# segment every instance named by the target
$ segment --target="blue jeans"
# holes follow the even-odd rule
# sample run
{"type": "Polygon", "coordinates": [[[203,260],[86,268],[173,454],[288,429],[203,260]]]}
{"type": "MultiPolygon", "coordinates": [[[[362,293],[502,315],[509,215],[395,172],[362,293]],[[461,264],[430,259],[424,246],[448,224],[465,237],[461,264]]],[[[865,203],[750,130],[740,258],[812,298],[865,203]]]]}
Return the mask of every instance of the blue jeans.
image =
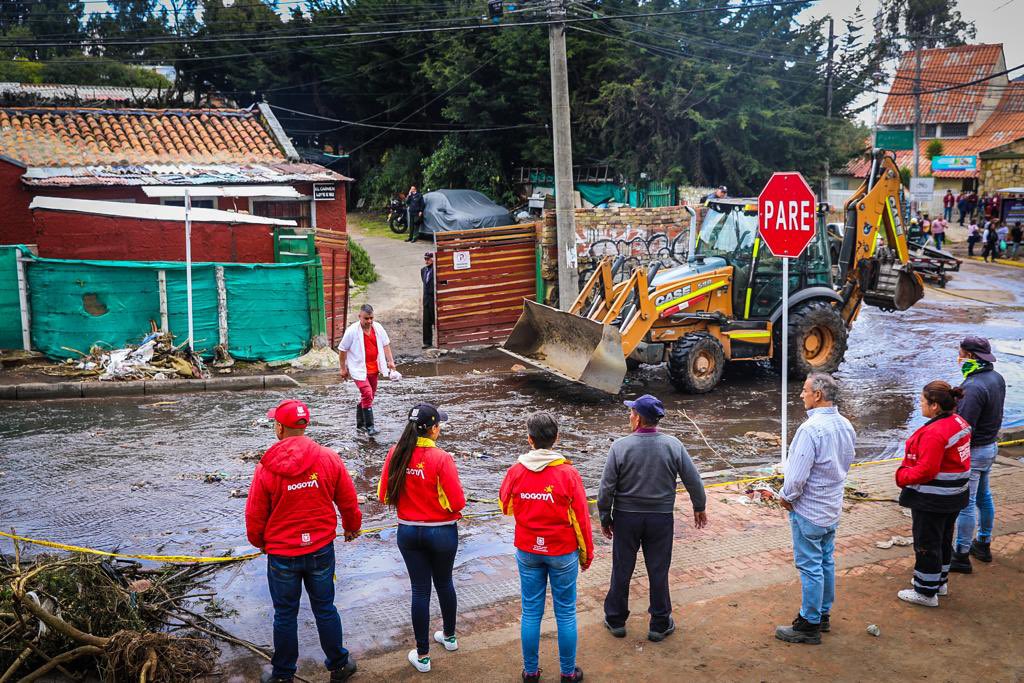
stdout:
{"type": "Polygon", "coordinates": [[[556,556],[549,556],[517,550],[516,557],[520,576],[522,609],[521,632],[522,650],[525,673],[536,673],[539,668],[539,654],[540,626],[544,611],[547,585],[550,581],[553,606],[557,628],[558,647],[561,674],[573,674],[576,666],[577,634],[576,608],[578,566],[578,551],[556,556]]]}
{"type": "Polygon", "coordinates": [[[977,520],[977,541],[985,543],[990,542],[994,524],[995,508],[989,485],[989,476],[991,468],[998,451],[996,442],[985,446],[971,448],[971,470],[968,505],[961,511],[957,519],[957,531],[955,545],[957,552],[964,553],[968,552],[974,537],[977,520]],[[976,520],[976,508],[979,513],[976,520]]]}
{"type": "Polygon", "coordinates": [[[835,589],[834,543],[837,524],[826,527],[816,525],[794,511],[790,513],[795,566],[799,570],[802,588],[802,602],[800,614],[804,619],[813,624],[820,623],[822,614],[828,614],[834,601],[835,589]]]}
{"type": "Polygon", "coordinates": [[[455,636],[457,600],[452,573],[458,546],[458,531],[455,523],[439,526],[420,526],[399,524],[397,536],[398,546],[406,565],[410,578],[412,596],[411,615],[418,654],[422,657],[429,654],[430,640],[430,606],[431,584],[436,588],[442,615],[444,635],[455,636]]]}
{"type": "Polygon", "coordinates": [[[341,619],[334,604],[335,591],[334,587],[335,559],[333,542],[314,552],[294,557],[275,555],[268,555],[268,583],[275,611],[273,626],[274,653],[271,659],[274,677],[290,678],[295,674],[298,655],[297,617],[303,584],[305,587],[316,623],[321,647],[326,655],[325,666],[332,671],[343,667],[348,663],[349,653],[342,645],[343,639],[341,619]]]}
{"type": "Polygon", "coordinates": [[[941,250],[942,248],[944,237],[944,233],[933,233],[933,237],[935,242],[935,248],[941,250]]]}

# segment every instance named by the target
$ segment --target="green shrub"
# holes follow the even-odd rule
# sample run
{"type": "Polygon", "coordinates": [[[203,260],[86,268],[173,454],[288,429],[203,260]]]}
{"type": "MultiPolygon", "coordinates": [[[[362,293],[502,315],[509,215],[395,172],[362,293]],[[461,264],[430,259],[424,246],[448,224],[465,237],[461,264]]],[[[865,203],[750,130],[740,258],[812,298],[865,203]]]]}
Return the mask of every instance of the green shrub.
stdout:
{"type": "Polygon", "coordinates": [[[932,139],[927,145],[925,154],[929,160],[933,159],[934,157],[943,155],[944,149],[942,141],[937,139],[932,139]]]}
{"type": "Polygon", "coordinates": [[[350,238],[349,241],[350,265],[350,277],[358,286],[364,286],[377,281],[379,277],[369,256],[363,247],[359,245],[350,238]]]}
{"type": "Polygon", "coordinates": [[[171,88],[173,84],[160,74],[141,68],[125,64],[106,58],[81,56],[65,57],[53,62],[37,62],[20,59],[0,61],[0,80],[23,83],[55,83],[75,85],[96,85],[127,86],[165,90],[171,88]]]}
{"type": "Polygon", "coordinates": [[[366,206],[372,209],[385,208],[390,198],[400,192],[405,193],[412,184],[420,185],[420,163],[421,153],[415,148],[399,145],[386,150],[379,163],[370,168],[365,175],[360,185],[361,195],[366,201],[366,206]]]}

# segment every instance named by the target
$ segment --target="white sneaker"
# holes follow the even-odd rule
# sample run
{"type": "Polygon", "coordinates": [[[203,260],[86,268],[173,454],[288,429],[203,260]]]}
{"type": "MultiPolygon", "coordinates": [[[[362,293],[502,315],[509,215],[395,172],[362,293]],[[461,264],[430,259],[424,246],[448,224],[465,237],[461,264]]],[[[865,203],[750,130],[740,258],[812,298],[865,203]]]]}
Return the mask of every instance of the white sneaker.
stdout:
{"type": "Polygon", "coordinates": [[[458,650],[458,643],[455,635],[449,638],[444,637],[443,631],[436,631],[434,634],[434,640],[439,643],[442,644],[447,651],[454,651],[458,650]]]}
{"type": "Polygon", "coordinates": [[[919,593],[912,588],[899,591],[897,595],[899,599],[910,603],[928,607],[938,607],[938,595],[926,596],[919,593]]]}
{"type": "MultiPolygon", "coordinates": [[[[948,583],[942,585],[938,590],[937,595],[943,597],[948,595],[948,583]]],[[[911,579],[911,585],[914,585],[913,579],[911,579]]]]}
{"type": "Polygon", "coordinates": [[[418,652],[415,648],[408,652],[408,660],[419,672],[424,673],[430,672],[431,668],[430,656],[419,657],[418,652]]]}

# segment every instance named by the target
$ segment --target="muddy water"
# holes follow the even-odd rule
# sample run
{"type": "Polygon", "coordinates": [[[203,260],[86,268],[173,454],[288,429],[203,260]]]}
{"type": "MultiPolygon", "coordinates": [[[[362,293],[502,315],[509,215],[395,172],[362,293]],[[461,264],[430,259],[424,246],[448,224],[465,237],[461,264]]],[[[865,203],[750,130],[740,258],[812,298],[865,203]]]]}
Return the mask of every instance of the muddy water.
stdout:
{"type": "MultiPolygon", "coordinates": [[[[249,550],[244,533],[244,498],[232,497],[233,490],[246,491],[256,459],[274,438],[264,414],[282,395],[269,393],[217,393],[138,399],[0,404],[0,524],[31,536],[126,552],[185,554],[249,550]]],[[[572,456],[589,491],[595,492],[609,442],[624,433],[627,418],[620,400],[537,373],[512,373],[512,361],[496,351],[403,365],[404,380],[383,383],[375,409],[384,434],[375,442],[353,435],[356,389],[328,375],[314,376],[295,394],[310,404],[314,416],[309,435],[342,454],[362,494],[373,490],[388,445],[398,436],[407,407],[422,399],[442,404],[452,416],[440,443],[455,455],[466,491],[483,502],[470,503],[468,513],[479,516],[464,522],[456,574],[462,602],[468,609],[516,590],[510,558],[511,529],[506,521],[489,515],[504,470],[526,446],[522,426],[529,412],[546,409],[559,415],[562,425],[561,448],[572,456]]],[[[971,332],[990,336],[997,345],[1020,352],[1021,306],[977,307],[965,301],[927,301],[900,315],[866,310],[852,332],[847,358],[838,375],[842,383],[841,408],[857,428],[859,460],[895,455],[908,433],[922,421],[915,406],[918,389],[933,378],[957,382],[956,340],[971,332]]],[[[672,392],[662,367],[645,367],[628,377],[624,397],[653,393],[663,398],[670,413],[664,428],[682,438],[703,470],[775,462],[778,452],[743,436],[750,431],[779,432],[779,381],[770,370],[747,366],[731,370],[715,393],[687,397],[672,392]],[[707,443],[682,414],[699,424],[707,443]]],[[[339,604],[346,627],[346,639],[357,653],[408,641],[406,575],[390,529],[349,544],[338,543],[339,604]]],[[[228,625],[240,635],[264,644],[270,640],[270,611],[262,559],[221,575],[221,594],[240,612],[228,625]]],[[[999,369],[1009,380],[1007,422],[1024,419],[1024,358],[1000,352],[999,369]]],[[[365,527],[388,526],[393,518],[372,500],[364,505],[365,527]]],[[[788,395],[792,430],[804,416],[793,384],[788,395]]],[[[303,642],[316,643],[310,614],[300,615],[303,642]]]]}

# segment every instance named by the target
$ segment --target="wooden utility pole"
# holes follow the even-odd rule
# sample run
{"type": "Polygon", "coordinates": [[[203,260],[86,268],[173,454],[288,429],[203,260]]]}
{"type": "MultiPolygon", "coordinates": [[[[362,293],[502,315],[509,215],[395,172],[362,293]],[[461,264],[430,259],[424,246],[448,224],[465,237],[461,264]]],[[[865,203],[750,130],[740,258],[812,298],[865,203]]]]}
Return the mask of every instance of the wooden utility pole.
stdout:
{"type": "MultiPolygon", "coordinates": [[[[834,42],[834,20],[830,15],[829,20],[828,51],[827,56],[826,86],[825,109],[826,118],[830,120],[832,116],[833,100],[833,84],[834,42]]],[[[826,154],[825,163],[825,169],[823,186],[821,196],[824,202],[829,203],[830,185],[830,160],[826,154]]]]}
{"type": "MultiPolygon", "coordinates": [[[[552,23],[549,27],[549,38],[555,189],[557,234],[559,308],[563,310],[570,308],[578,294],[578,277],[574,212],[574,190],[572,172],[573,168],[571,140],[571,127],[564,23],[552,23]]],[[[564,19],[566,14],[564,0],[558,0],[549,11],[549,19],[564,19]]]]}
{"type": "Polygon", "coordinates": [[[916,63],[914,85],[915,110],[914,119],[913,158],[913,174],[915,178],[920,177],[920,136],[921,114],[921,78],[922,64],[921,43],[919,37],[915,42],[915,61],[916,63]]]}

